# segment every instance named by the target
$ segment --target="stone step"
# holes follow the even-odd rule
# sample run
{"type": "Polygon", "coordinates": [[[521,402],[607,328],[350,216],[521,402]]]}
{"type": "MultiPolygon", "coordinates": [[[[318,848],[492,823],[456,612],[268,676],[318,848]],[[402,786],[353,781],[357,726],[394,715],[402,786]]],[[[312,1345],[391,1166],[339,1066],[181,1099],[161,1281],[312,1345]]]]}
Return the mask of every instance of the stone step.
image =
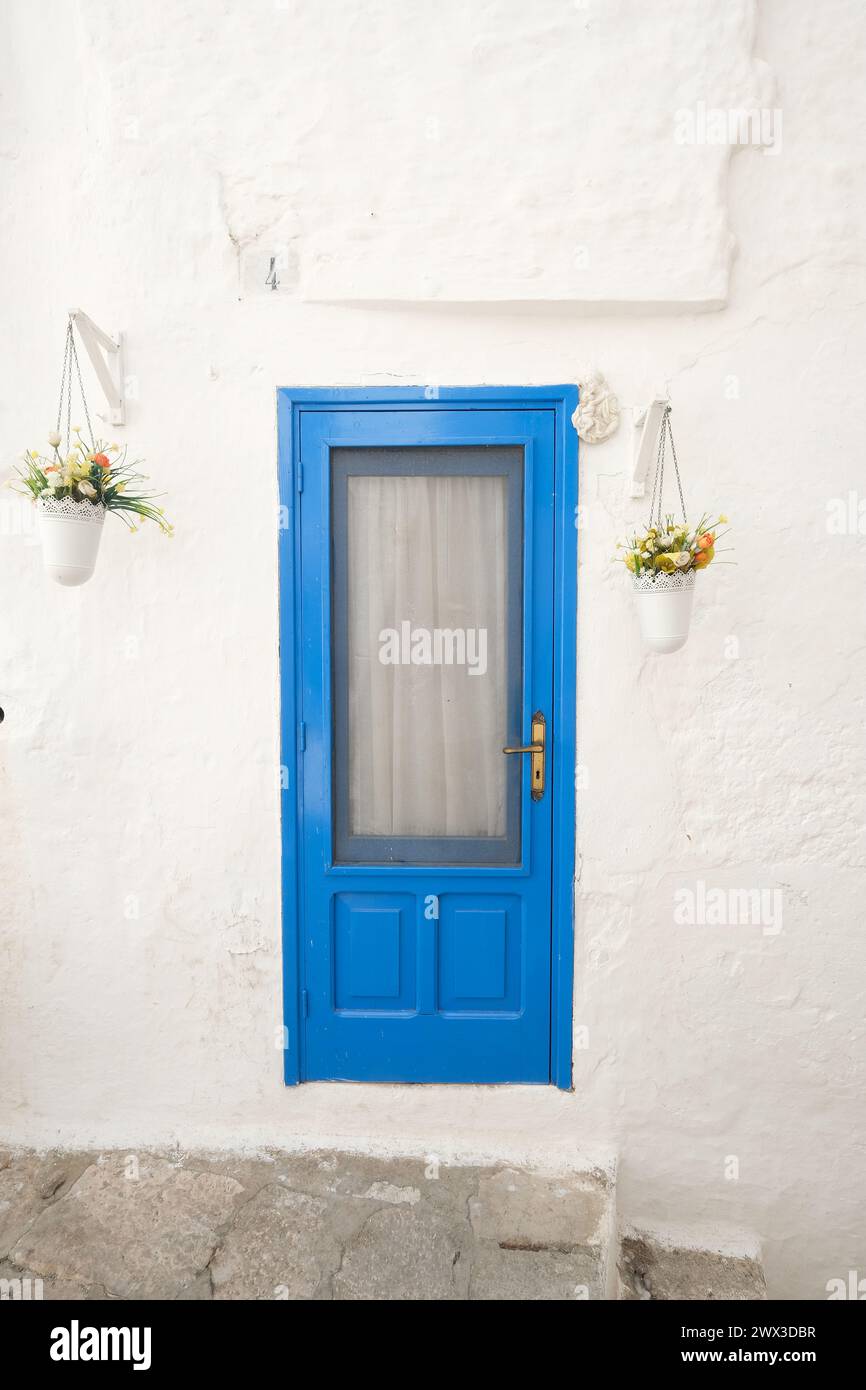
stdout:
{"type": "Polygon", "coordinates": [[[686,1300],[716,1301],[723,1300],[763,1300],[767,1297],[763,1271],[757,1246],[744,1239],[739,1250],[728,1248],[711,1249],[697,1240],[689,1245],[685,1236],[631,1228],[622,1233],[618,1263],[620,1299],[628,1301],[647,1300],[667,1301],[686,1300]]]}
{"type": "Polygon", "coordinates": [[[481,1176],[476,1197],[470,1200],[469,1211],[477,1249],[471,1277],[471,1297],[487,1300],[602,1300],[610,1298],[615,1284],[615,1205],[613,1184],[601,1175],[546,1175],[509,1168],[481,1176]]]}

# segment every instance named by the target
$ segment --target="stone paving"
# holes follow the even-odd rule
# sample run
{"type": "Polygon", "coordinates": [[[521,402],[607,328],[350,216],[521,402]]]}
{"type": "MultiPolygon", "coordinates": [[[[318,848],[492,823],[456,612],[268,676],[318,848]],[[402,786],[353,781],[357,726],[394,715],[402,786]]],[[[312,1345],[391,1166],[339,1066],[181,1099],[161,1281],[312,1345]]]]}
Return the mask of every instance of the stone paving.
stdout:
{"type": "Polygon", "coordinates": [[[511,1300],[577,1300],[610,1297],[613,1192],[602,1175],[544,1175],[503,1167],[461,1167],[416,1159],[380,1158],[340,1153],[272,1154],[254,1159],[126,1152],[102,1154],[64,1152],[51,1155],[0,1153],[0,1282],[41,1278],[44,1299],[511,1300]]]}

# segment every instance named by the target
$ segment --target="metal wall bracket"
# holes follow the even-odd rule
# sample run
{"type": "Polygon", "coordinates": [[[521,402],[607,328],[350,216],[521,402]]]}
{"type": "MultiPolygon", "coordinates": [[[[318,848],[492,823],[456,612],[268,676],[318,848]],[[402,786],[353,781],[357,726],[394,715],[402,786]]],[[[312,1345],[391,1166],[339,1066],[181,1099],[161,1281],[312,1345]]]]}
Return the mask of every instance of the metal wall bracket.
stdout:
{"type": "Polygon", "coordinates": [[[656,396],[650,404],[645,407],[633,407],[633,423],[636,431],[640,431],[634,442],[631,473],[628,483],[628,495],[633,498],[641,498],[645,496],[650,463],[657,448],[659,431],[664,411],[671,401],[666,397],[656,396]]]}
{"type": "Polygon", "coordinates": [[[108,412],[99,417],[112,425],[125,424],[124,386],[123,336],[119,332],[114,339],[97,326],[81,309],[74,308],[69,311],[70,320],[78,331],[108,403],[108,412]]]}

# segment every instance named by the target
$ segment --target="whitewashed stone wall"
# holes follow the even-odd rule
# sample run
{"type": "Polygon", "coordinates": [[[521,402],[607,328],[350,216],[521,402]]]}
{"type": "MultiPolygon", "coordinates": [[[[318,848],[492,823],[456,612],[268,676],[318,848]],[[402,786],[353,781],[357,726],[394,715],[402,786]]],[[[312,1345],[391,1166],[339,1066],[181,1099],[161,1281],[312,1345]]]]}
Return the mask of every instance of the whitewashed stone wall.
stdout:
{"type": "Polygon", "coordinates": [[[2,923],[0,1140],[32,1144],[353,1145],[601,1163],[618,1154],[620,1203],[627,1218],[733,1239],[745,1227],[761,1236],[772,1294],[822,1298],[828,1279],[866,1268],[862,1198],[865,532],[863,441],[864,18],[858,0],[828,0],[821,10],[777,0],[551,0],[466,3],[176,0],[119,6],[106,0],[14,0],[4,5],[0,223],[3,251],[0,434],[4,470],[52,426],[66,309],[75,304],[126,336],[133,398],[124,435],[168,492],[176,540],[108,525],[96,578],[68,593],[43,580],[27,513],[3,503],[0,776],[2,923]],[[644,510],[625,496],[632,427],[583,455],[579,641],[579,812],[574,1095],[538,1088],[282,1087],[280,1073],[275,386],[285,384],[561,382],[598,363],[629,407],[670,383],[689,500],[732,515],[737,565],[701,575],[693,638],[677,657],[644,654],[613,542],[644,510]],[[782,928],[676,924],[675,893],[696,886],[781,890],[782,928]],[[774,121],[772,149],[699,143],[708,114],[759,107],[774,121]],[[843,498],[855,521],[834,534],[831,500],[843,498]],[[262,285],[274,254],[281,290],[262,285]]]}

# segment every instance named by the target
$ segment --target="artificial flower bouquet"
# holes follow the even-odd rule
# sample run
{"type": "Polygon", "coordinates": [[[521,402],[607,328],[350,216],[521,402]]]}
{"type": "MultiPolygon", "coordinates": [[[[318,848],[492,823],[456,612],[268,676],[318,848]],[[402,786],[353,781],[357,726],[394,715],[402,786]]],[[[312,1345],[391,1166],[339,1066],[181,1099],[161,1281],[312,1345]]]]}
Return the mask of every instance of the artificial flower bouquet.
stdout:
{"type": "Polygon", "coordinates": [[[50,433],[47,439],[52,453],[46,456],[35,450],[27,451],[23,457],[24,467],[16,469],[23,484],[16,490],[28,493],[37,501],[59,502],[65,500],[115,512],[134,531],[139,529],[135,518],[151,520],[167,535],[173,535],[173,527],[167,522],[163,509],[155,505],[155,494],[141,489],[145,478],[137,470],[141,461],[127,462],[127,449],[97,441],[90,448],[81,437],[81,430],[76,426],[74,446],[65,457],[60,453],[61,435],[57,432],[50,433]]]}
{"type": "Polygon", "coordinates": [[[727,525],[728,518],[722,514],[714,521],[705,513],[693,529],[685,523],[676,523],[672,516],[640,533],[636,533],[626,542],[619,544],[618,548],[626,552],[621,558],[630,572],[637,578],[642,577],[651,581],[654,575],[669,575],[705,569],[715,557],[717,540],[728,532],[718,529],[727,525]]]}
{"type": "Polygon", "coordinates": [[[23,457],[23,468],[16,469],[20,481],[12,484],[18,491],[31,496],[36,505],[45,569],[61,585],[72,586],[85,583],[94,572],[105,514],[114,512],[134,533],[142,520],[152,521],[168,537],[174,533],[153,493],[144,487],[145,477],[138,472],[140,461],[128,462],[126,448],[96,440],[89,445],[82,439],[80,427],[75,427],[72,447],[67,433],[67,452],[61,453],[61,435],[56,431],[48,434],[49,454],[30,449],[23,457]]]}
{"type": "Polygon", "coordinates": [[[679,650],[687,640],[691,617],[696,573],[709,565],[716,558],[718,541],[726,534],[727,518],[722,514],[714,520],[705,513],[694,527],[674,521],[672,516],[658,517],[656,522],[617,547],[626,553],[618,555],[632,575],[644,641],[651,650],[666,654],[679,650]]]}

